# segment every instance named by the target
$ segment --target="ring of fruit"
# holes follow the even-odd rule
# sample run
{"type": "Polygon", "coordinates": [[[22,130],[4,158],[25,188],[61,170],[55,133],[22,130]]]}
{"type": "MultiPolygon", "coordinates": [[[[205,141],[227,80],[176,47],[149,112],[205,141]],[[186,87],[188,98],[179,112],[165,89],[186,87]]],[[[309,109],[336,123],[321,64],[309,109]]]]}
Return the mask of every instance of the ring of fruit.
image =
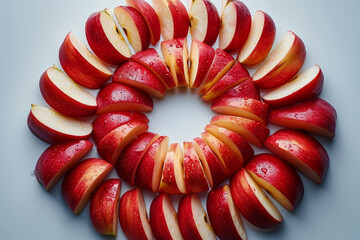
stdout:
{"type": "Polygon", "coordinates": [[[273,228],[283,221],[282,215],[267,195],[268,194],[287,210],[292,211],[303,197],[304,189],[302,181],[297,171],[318,184],[322,182],[329,166],[329,157],[325,149],[311,134],[331,138],[335,137],[336,111],[329,103],[317,97],[323,88],[324,76],[318,64],[298,73],[305,60],[306,52],[304,42],[293,32],[289,30],[272,50],[276,29],[272,18],[264,11],[257,11],[252,16],[245,4],[237,0],[224,1],[220,18],[216,7],[208,0],[191,0],[187,11],[180,0],[152,0],[153,6],[143,0],[126,0],[128,6],[118,6],[113,10],[119,29],[109,9],[91,14],[86,23],[85,31],[87,41],[93,53],[70,31],[60,48],[59,58],[63,71],[54,66],[47,69],[40,78],[40,93],[51,108],[32,105],[27,121],[29,129],[40,139],[51,144],[38,159],[35,171],[36,178],[48,191],[64,176],[62,187],[63,198],[72,211],[78,215],[90,201],[90,217],[94,226],[101,234],[116,235],[118,220],[127,239],[216,239],[216,235],[221,239],[247,239],[241,216],[254,226],[264,229],[273,228]],[[148,131],[149,120],[143,113],[153,110],[153,98],[162,98],[167,90],[177,87],[197,88],[200,98],[211,103],[211,109],[220,115],[214,116],[201,135],[188,142],[169,144],[169,138],[148,131]],[[151,203],[149,219],[141,188],[160,193],[151,203]],[[93,147],[91,136],[101,158],[90,158],[80,161],[93,147]],[[176,211],[168,194],[184,194],[176,211]],[[207,214],[196,193],[209,191],[206,204],[207,214]],[[136,188],[120,195],[121,179],[136,188]],[[267,126],[268,122],[284,127],[271,135],[267,126]],[[273,154],[265,153],[255,155],[251,145],[261,148],[265,147],[273,154]],[[164,60],[155,49],[148,47],[158,43],[162,34],[161,50],[164,60]],[[120,178],[104,180],[114,167],[120,178]],[[85,88],[100,89],[95,99],[85,88]],[[190,28],[192,40],[189,53],[186,37],[190,28]],[[259,66],[252,77],[245,67],[259,66]],[[211,48],[219,35],[219,49],[211,48]],[[229,178],[229,185],[219,186],[229,178]],[[231,54],[238,53],[236,60],[231,54]]]}

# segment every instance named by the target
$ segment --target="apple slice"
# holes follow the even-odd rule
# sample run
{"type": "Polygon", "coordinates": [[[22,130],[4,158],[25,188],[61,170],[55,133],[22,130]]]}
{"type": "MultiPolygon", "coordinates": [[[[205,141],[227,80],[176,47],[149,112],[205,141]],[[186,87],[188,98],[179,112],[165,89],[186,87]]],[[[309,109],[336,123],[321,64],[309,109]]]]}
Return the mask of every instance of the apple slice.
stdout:
{"type": "Polygon", "coordinates": [[[245,4],[240,1],[234,0],[236,1],[228,1],[224,8],[222,12],[221,19],[221,26],[219,34],[219,48],[220,48],[226,51],[235,51],[241,49],[247,39],[250,32],[251,26],[251,15],[248,9],[245,4]]]}
{"type": "Polygon", "coordinates": [[[141,64],[151,71],[164,85],[166,89],[170,89],[175,87],[176,85],[175,81],[172,77],[171,73],[167,67],[166,66],[163,60],[156,50],[152,48],[139,52],[135,54],[131,57],[131,60],[135,61],[141,64]]]}
{"type": "Polygon", "coordinates": [[[303,64],[305,60],[306,56],[306,51],[305,46],[303,42],[296,34],[288,30],[280,42],[273,50],[269,55],[265,61],[255,72],[252,77],[257,86],[261,88],[273,88],[278,87],[282,85],[288,81],[299,71],[303,64]]]}
{"type": "Polygon", "coordinates": [[[141,160],[144,155],[148,149],[152,144],[154,142],[159,138],[159,135],[151,132],[147,132],[140,135],[127,146],[119,157],[116,168],[118,174],[121,179],[129,183],[134,186],[135,182],[135,175],[141,160]]]}
{"type": "Polygon", "coordinates": [[[270,193],[270,195],[289,211],[293,211],[302,198],[304,193],[304,187],[301,179],[295,170],[284,162],[272,154],[267,154],[265,153],[254,156],[246,165],[245,168],[251,176],[259,185],[270,193]]]}
{"type": "Polygon", "coordinates": [[[249,79],[228,90],[228,91],[218,97],[219,98],[238,97],[244,98],[248,98],[255,99],[261,101],[260,93],[258,88],[257,87],[254,83],[251,77],[249,79]]]}
{"type": "Polygon", "coordinates": [[[59,69],[54,66],[47,69],[41,76],[39,84],[41,93],[46,102],[53,108],[60,113],[72,117],[85,117],[93,115],[96,111],[97,107],[96,98],[84,89],[70,78],[63,72],[59,69]]]}
{"type": "Polygon", "coordinates": [[[147,112],[153,110],[153,102],[151,98],[145,93],[135,88],[125,84],[115,83],[109,83],[102,88],[98,93],[96,98],[98,107],[96,114],[99,115],[111,112],[129,111],[147,112]]]}
{"type": "Polygon", "coordinates": [[[152,45],[156,45],[156,44],[160,39],[160,35],[161,31],[159,18],[158,17],[155,11],[150,4],[143,0],[126,0],[127,4],[132,7],[136,8],[143,17],[145,20],[147,25],[150,32],[150,41],[152,45]]]}
{"type": "MultiPolygon", "coordinates": [[[[190,71],[189,80],[190,78],[189,85],[191,88],[197,88],[201,86],[207,75],[214,58],[215,54],[215,50],[210,46],[204,43],[197,40],[192,40],[190,55],[190,67],[191,65],[190,71]]],[[[206,0],[195,0],[198,1],[208,1],[206,0]]]]}
{"type": "Polygon", "coordinates": [[[154,198],[151,204],[150,209],[150,222],[152,231],[155,239],[160,240],[182,240],[183,238],[181,234],[178,222],[177,214],[171,201],[168,195],[163,193],[154,198]]]}
{"type": "Polygon", "coordinates": [[[140,189],[136,188],[128,191],[122,195],[119,205],[119,218],[120,224],[125,235],[129,240],[137,240],[139,239],[150,240],[154,239],[149,221],[147,216],[147,212],[145,203],[143,195],[140,189]]]}
{"type": "Polygon", "coordinates": [[[42,153],[37,162],[35,169],[35,175],[37,179],[44,187],[48,192],[59,180],[63,176],[82,158],[92,149],[93,145],[90,141],[84,140],[75,141],[59,144],[53,145],[49,147],[42,153]]]}
{"type": "Polygon", "coordinates": [[[206,191],[209,189],[205,174],[199,158],[197,154],[193,143],[191,142],[184,142],[183,144],[184,156],[184,161],[183,165],[184,169],[184,177],[185,181],[186,193],[197,193],[206,191]]]}
{"type": "Polygon", "coordinates": [[[256,146],[261,148],[263,147],[263,143],[269,135],[270,131],[265,125],[257,121],[241,117],[236,116],[224,115],[219,115],[212,118],[210,123],[230,130],[235,132],[246,139],[250,143],[256,146]]]}
{"type": "Polygon", "coordinates": [[[108,63],[116,65],[120,64],[124,62],[131,57],[131,53],[129,48],[126,42],[118,28],[110,13],[110,9],[107,9],[91,14],[86,23],[85,29],[86,35],[87,40],[90,46],[93,51],[99,58],[108,63]]]}
{"type": "Polygon", "coordinates": [[[165,41],[172,39],[179,38],[186,38],[188,33],[189,25],[189,17],[186,8],[180,0],[152,0],[153,6],[159,18],[161,29],[161,35],[165,41]]]}
{"type": "Polygon", "coordinates": [[[287,129],[279,130],[273,134],[265,141],[265,145],[270,151],[290,164],[307,177],[319,185],[321,183],[325,176],[329,166],[329,156],[324,148],[316,139],[305,133],[297,130],[287,129]]]}
{"type": "Polygon", "coordinates": [[[322,90],[324,81],[324,77],[320,67],[316,65],[304,71],[299,73],[287,83],[266,93],[263,97],[264,102],[268,103],[271,107],[276,108],[288,106],[297,103],[313,98],[320,94],[322,90]]]}
{"type": "Polygon", "coordinates": [[[165,159],[160,183],[159,192],[162,192],[170,194],[181,194],[186,192],[183,164],[184,160],[180,145],[178,143],[174,143],[170,145],[170,146],[165,159]]]}
{"type": "Polygon", "coordinates": [[[225,186],[213,189],[209,193],[207,197],[207,210],[211,224],[215,232],[220,239],[225,240],[240,240],[247,239],[246,233],[239,213],[234,204],[231,194],[229,186],[225,184],[225,186]]]}
{"type": "Polygon", "coordinates": [[[97,150],[100,156],[104,159],[115,165],[116,164],[121,153],[129,143],[135,139],[138,136],[144,133],[148,130],[148,124],[141,121],[134,120],[124,124],[118,127],[110,132],[102,138],[98,145],[97,150]]]}
{"type": "Polygon", "coordinates": [[[96,230],[100,233],[106,235],[117,236],[118,212],[118,205],[120,197],[121,183],[120,179],[108,179],[102,183],[96,191],[91,199],[89,211],[90,211],[90,218],[93,225],[96,230]]]}
{"type": "Polygon", "coordinates": [[[320,98],[317,98],[292,106],[274,110],[270,113],[269,120],[272,123],[289,128],[297,129],[301,129],[313,134],[325,137],[332,138],[335,136],[336,123],[337,115],[336,111],[333,106],[324,100],[320,98]]]}
{"type": "Polygon", "coordinates": [[[253,99],[247,98],[243,98],[234,97],[230,98],[222,98],[213,102],[211,106],[212,110],[218,113],[223,114],[238,116],[248,118],[259,122],[266,125],[267,124],[268,116],[270,108],[266,103],[253,99]]]}
{"type": "Polygon", "coordinates": [[[218,159],[211,149],[202,138],[197,137],[193,139],[194,146],[197,154],[200,159],[207,179],[210,187],[211,188],[218,185],[224,181],[226,178],[227,180],[227,175],[226,171],[224,167],[218,159]]]}
{"type": "Polygon", "coordinates": [[[82,161],[71,170],[65,177],[62,183],[62,194],[64,199],[66,203],[75,214],[79,214],[84,208],[89,201],[92,193],[100,184],[105,178],[109,174],[113,167],[113,165],[106,161],[101,159],[94,158],[90,158],[82,161]]]}
{"type": "Polygon", "coordinates": [[[242,169],[233,176],[230,181],[230,188],[232,197],[234,202],[236,206],[239,210],[242,216],[252,224],[258,228],[267,229],[272,228],[281,223],[283,219],[281,214],[274,204],[271,201],[262,191],[262,190],[254,180],[250,176],[245,169],[242,169]]]}
{"type": "Polygon", "coordinates": [[[219,32],[220,26],[220,19],[219,15],[215,6],[211,1],[207,0],[193,0],[191,6],[189,9],[190,29],[190,33],[193,40],[197,40],[205,43],[210,45],[214,44],[217,38],[219,32]]]}
{"type": "Polygon", "coordinates": [[[163,84],[158,80],[156,76],[152,74],[149,70],[140,64],[134,61],[128,61],[117,68],[112,79],[112,82],[121,83],[129,85],[139,89],[143,91],[153,97],[160,98],[164,96],[165,92],[165,88],[163,84]]]}
{"type": "Polygon", "coordinates": [[[234,66],[217,82],[202,96],[202,99],[206,101],[210,101],[218,97],[230,89],[236,86],[250,78],[250,76],[246,68],[245,68],[238,62],[236,62],[234,66]]]}
{"type": "Polygon", "coordinates": [[[202,95],[204,94],[214,85],[232,68],[236,61],[234,59],[231,55],[219,48],[215,50],[215,55],[210,67],[208,71],[208,73],[200,90],[199,90],[198,94],[202,95]]]}
{"type": "Polygon", "coordinates": [[[238,61],[247,66],[254,66],[260,63],[266,58],[270,51],[274,42],[276,33],[276,29],[275,24],[270,16],[266,13],[262,11],[258,10],[254,14],[249,35],[246,41],[237,58],[238,61]]]}
{"type": "Polygon", "coordinates": [[[117,20],[119,24],[122,28],[130,44],[133,48],[135,52],[147,49],[150,43],[150,31],[144,18],[137,9],[129,6],[119,6],[114,9],[114,13],[117,20]]]}
{"type": "Polygon", "coordinates": [[[63,115],[52,109],[32,104],[30,112],[27,119],[27,123],[29,128],[32,133],[40,139],[48,143],[52,144],[78,140],[84,139],[88,139],[93,131],[92,124],[85,121],[75,119],[63,116],[63,115]]]}
{"type": "Polygon", "coordinates": [[[69,77],[75,81],[79,84],[86,87],[94,89],[100,88],[112,75],[112,70],[100,59],[95,55],[90,52],[84,43],[79,40],[71,31],[65,38],[60,48],[59,53],[59,59],[62,67],[69,77]]]}
{"type": "Polygon", "coordinates": [[[209,221],[205,211],[198,196],[195,194],[189,194],[182,197],[179,203],[178,210],[178,218],[180,230],[182,235],[184,239],[201,240],[216,240],[216,236],[212,227],[209,221]]]}
{"type": "Polygon", "coordinates": [[[93,134],[92,136],[95,143],[97,144],[101,141],[103,137],[116,128],[130,121],[136,120],[141,121],[145,123],[149,123],[149,119],[142,113],[130,111],[126,111],[124,112],[119,112],[107,113],[99,116],[92,122],[93,126],[93,134]]]}
{"type": "Polygon", "coordinates": [[[168,148],[169,138],[165,136],[161,136],[157,139],[156,139],[148,149],[142,159],[136,173],[135,183],[140,187],[146,189],[156,192],[158,191],[160,183],[162,172],[164,162],[168,148]]]}

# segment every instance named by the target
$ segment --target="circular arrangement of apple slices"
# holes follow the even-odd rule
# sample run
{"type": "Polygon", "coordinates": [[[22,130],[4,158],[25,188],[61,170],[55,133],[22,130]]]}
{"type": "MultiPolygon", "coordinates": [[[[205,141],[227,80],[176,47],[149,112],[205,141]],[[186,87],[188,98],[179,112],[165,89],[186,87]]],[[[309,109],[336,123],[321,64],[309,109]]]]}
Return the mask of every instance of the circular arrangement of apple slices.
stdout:
{"type": "Polygon", "coordinates": [[[79,214],[90,201],[90,219],[99,233],[116,236],[118,220],[127,239],[217,239],[247,239],[241,216],[254,226],[264,229],[273,228],[283,221],[282,214],[266,194],[270,195],[286,209],[292,212],[303,197],[304,187],[298,172],[320,185],[329,167],[329,157],[325,149],[311,134],[331,138],[335,137],[336,110],[326,101],[318,97],[323,87],[324,75],[318,65],[298,73],[304,63],[306,55],[305,43],[294,32],[288,31],[272,51],[276,30],[275,24],[268,14],[259,10],[252,16],[245,4],[237,0],[223,0],[221,16],[209,0],[191,0],[187,10],[180,0],[152,0],[153,7],[144,0],[126,0],[128,5],[114,8],[114,14],[125,35],[121,33],[109,9],[93,13],[87,20],[85,29],[87,41],[93,53],[70,31],[60,48],[59,57],[63,71],[54,66],[47,69],[39,80],[42,97],[52,108],[32,105],[27,121],[29,129],[40,139],[51,144],[38,159],[35,171],[36,178],[48,192],[64,176],[61,195],[74,214],[79,214]],[[163,98],[167,90],[176,87],[197,88],[200,98],[210,102],[212,110],[220,114],[213,117],[202,133],[191,142],[169,143],[169,137],[147,131],[149,120],[144,113],[153,110],[153,98],[163,98]],[[141,188],[159,194],[153,201],[148,215],[141,188]],[[93,147],[91,135],[101,158],[90,158],[80,161],[93,147]],[[183,194],[177,212],[168,194],[183,194]],[[121,180],[136,187],[120,196],[121,180]],[[148,48],[150,44],[156,45],[161,35],[164,40],[160,45],[164,60],[154,48],[148,48]],[[207,196],[206,212],[197,193],[210,190],[207,196]],[[285,127],[270,135],[269,122],[285,127]],[[261,148],[266,147],[271,153],[255,154],[251,145],[261,148]],[[120,179],[105,179],[114,167],[120,179]],[[245,67],[260,64],[252,77],[245,67]],[[94,98],[85,88],[100,89],[94,98]],[[189,30],[193,39],[188,50],[187,35],[189,30]],[[219,35],[219,49],[211,48],[219,35]],[[237,60],[227,51],[237,52],[237,60]],[[228,178],[230,184],[220,186],[228,178]],[[127,46],[126,37],[131,46],[127,46]]]}

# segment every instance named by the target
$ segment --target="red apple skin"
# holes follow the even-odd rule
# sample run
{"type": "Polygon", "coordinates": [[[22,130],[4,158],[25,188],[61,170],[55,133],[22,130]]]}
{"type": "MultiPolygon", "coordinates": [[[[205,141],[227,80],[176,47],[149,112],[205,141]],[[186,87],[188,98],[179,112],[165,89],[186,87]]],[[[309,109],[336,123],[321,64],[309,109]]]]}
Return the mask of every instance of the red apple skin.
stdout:
{"type": "Polygon", "coordinates": [[[143,0],[126,0],[127,4],[137,9],[144,18],[148,27],[150,31],[150,41],[152,45],[156,45],[156,44],[160,39],[160,34],[161,32],[159,19],[155,11],[150,4],[143,0]]]}
{"type": "Polygon", "coordinates": [[[148,120],[147,116],[142,113],[133,111],[126,111],[122,112],[115,112],[103,114],[99,116],[92,122],[93,126],[93,133],[92,137],[95,143],[97,144],[101,141],[103,137],[113,130],[122,125],[130,121],[136,120],[141,121],[145,123],[149,123],[149,118],[148,120]]]}
{"type": "Polygon", "coordinates": [[[147,132],[140,135],[127,146],[122,153],[119,158],[116,168],[116,170],[120,178],[133,186],[135,185],[135,175],[138,167],[142,158],[147,150],[151,145],[151,144],[160,136],[156,134],[151,132],[147,132]]]}
{"type": "Polygon", "coordinates": [[[111,171],[113,167],[113,165],[106,161],[101,159],[94,158],[90,158],[82,161],[73,168],[71,170],[65,177],[62,184],[62,194],[64,199],[66,203],[75,214],[79,214],[83,209],[86,205],[90,199],[90,195],[93,191],[111,171]]]}
{"type": "Polygon", "coordinates": [[[90,218],[92,223],[94,227],[98,232],[102,234],[116,236],[117,234],[117,224],[118,216],[117,208],[120,197],[121,185],[121,179],[107,179],[101,184],[94,194],[91,200],[89,209],[90,213],[90,218]]]}
{"type": "MultiPolygon", "coordinates": [[[[42,75],[39,82],[40,91],[45,101],[53,108],[57,111],[66,116],[73,117],[87,117],[92,115],[96,112],[97,106],[95,105],[88,105],[80,102],[73,98],[72,98],[65,93],[52,82],[47,72],[50,68],[49,67],[42,75]]],[[[60,71],[62,70],[56,69],[60,71]]]]}
{"type": "Polygon", "coordinates": [[[152,48],[148,49],[140,52],[138,52],[131,57],[131,60],[135,61],[141,64],[151,71],[164,85],[166,89],[170,89],[176,87],[176,86],[175,82],[169,70],[166,66],[163,60],[156,50],[152,48]]]}
{"type": "MultiPolygon", "coordinates": [[[[251,175],[254,174],[259,178],[264,180],[275,188],[287,198],[291,205],[287,207],[283,205],[286,208],[291,211],[296,207],[301,200],[303,196],[304,192],[304,187],[302,181],[300,177],[294,169],[277,157],[271,154],[263,153],[265,154],[259,154],[255,156],[246,164],[245,168],[251,175]]],[[[258,182],[258,184],[262,186],[262,184],[258,182]]],[[[272,195],[270,191],[268,190],[270,193],[272,195]]],[[[275,199],[277,198],[273,196],[275,199]]]]}
{"type": "Polygon", "coordinates": [[[112,82],[127,84],[145,92],[153,97],[160,98],[164,96],[166,90],[163,84],[159,81],[155,75],[154,75],[147,69],[140,64],[134,61],[129,61],[119,66],[115,71],[112,80],[112,82]]]}
{"type": "Polygon", "coordinates": [[[59,53],[59,58],[61,65],[64,70],[69,76],[72,79],[82,86],[93,89],[97,89],[104,85],[105,82],[109,80],[112,74],[110,74],[111,70],[109,69],[109,73],[104,73],[106,72],[101,71],[95,67],[81,55],[81,54],[75,47],[72,43],[70,37],[74,33],[70,32],[65,38],[60,48],[59,53]]]}
{"type": "Polygon", "coordinates": [[[145,112],[153,110],[153,102],[151,98],[145,93],[139,90],[128,85],[117,83],[109,83],[102,88],[98,93],[96,100],[97,100],[98,109],[96,113],[97,115],[104,114],[109,112],[128,111],[136,111],[145,112]]]}
{"type": "Polygon", "coordinates": [[[214,99],[214,101],[221,98],[237,97],[244,98],[248,98],[255,99],[261,101],[260,92],[256,85],[254,83],[251,77],[249,79],[228,90],[228,91],[218,97],[219,98],[214,99]]]}
{"type": "Polygon", "coordinates": [[[337,117],[337,113],[333,106],[324,100],[320,98],[316,98],[293,106],[282,108],[271,111],[269,118],[270,122],[284,127],[296,129],[301,129],[313,134],[325,137],[331,138],[335,137],[336,121],[337,117]]]}
{"type": "Polygon", "coordinates": [[[110,14],[104,10],[102,11],[96,12],[90,15],[86,23],[85,27],[85,31],[87,40],[90,47],[93,51],[99,58],[105,62],[110,64],[117,65],[122,63],[128,60],[131,55],[129,50],[130,55],[129,56],[125,56],[118,51],[111,43],[106,36],[101,24],[100,19],[101,14],[110,14]]]}
{"type": "Polygon", "coordinates": [[[90,141],[84,140],[76,141],[53,145],[47,148],[38,159],[35,169],[35,175],[40,184],[42,184],[47,191],[48,191],[58,182],[61,177],[65,174],[82,158],[92,149],[93,145],[90,141]]]}
{"type": "Polygon", "coordinates": [[[330,162],[328,154],[324,148],[316,139],[305,133],[298,130],[288,129],[281,129],[276,132],[267,138],[264,144],[270,151],[287,162],[291,165],[296,169],[315,182],[315,183],[320,184],[323,180],[325,176],[329,166],[330,162]],[[312,173],[309,169],[311,169],[312,173]]]}

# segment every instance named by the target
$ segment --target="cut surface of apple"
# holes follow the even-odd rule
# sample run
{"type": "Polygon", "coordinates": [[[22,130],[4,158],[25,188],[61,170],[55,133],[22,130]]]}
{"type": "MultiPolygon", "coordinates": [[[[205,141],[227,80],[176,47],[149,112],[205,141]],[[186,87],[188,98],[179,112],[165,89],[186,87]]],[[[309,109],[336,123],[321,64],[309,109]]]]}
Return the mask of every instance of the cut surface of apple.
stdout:
{"type": "Polygon", "coordinates": [[[41,76],[39,84],[41,93],[46,102],[53,108],[60,113],[72,117],[87,117],[93,115],[96,111],[97,105],[96,98],[84,89],[70,78],[62,71],[54,66],[47,69],[41,76]]]}
{"type": "Polygon", "coordinates": [[[276,108],[287,106],[307,100],[319,95],[323,87],[324,77],[320,67],[316,65],[304,71],[299,73],[287,83],[266,93],[263,97],[264,102],[268,103],[271,107],[276,108]]]}
{"type": "Polygon", "coordinates": [[[28,116],[27,123],[30,130],[33,134],[42,140],[51,144],[60,143],[76,140],[87,139],[89,138],[91,134],[93,129],[92,124],[85,121],[75,119],[66,117],[54,110],[49,108],[36,105],[32,104],[30,112],[28,116]]]}
{"type": "Polygon", "coordinates": [[[219,96],[218,99],[223,98],[233,97],[250,98],[255,99],[261,101],[260,92],[256,85],[254,83],[251,77],[249,79],[228,90],[228,91],[219,96]]]}

